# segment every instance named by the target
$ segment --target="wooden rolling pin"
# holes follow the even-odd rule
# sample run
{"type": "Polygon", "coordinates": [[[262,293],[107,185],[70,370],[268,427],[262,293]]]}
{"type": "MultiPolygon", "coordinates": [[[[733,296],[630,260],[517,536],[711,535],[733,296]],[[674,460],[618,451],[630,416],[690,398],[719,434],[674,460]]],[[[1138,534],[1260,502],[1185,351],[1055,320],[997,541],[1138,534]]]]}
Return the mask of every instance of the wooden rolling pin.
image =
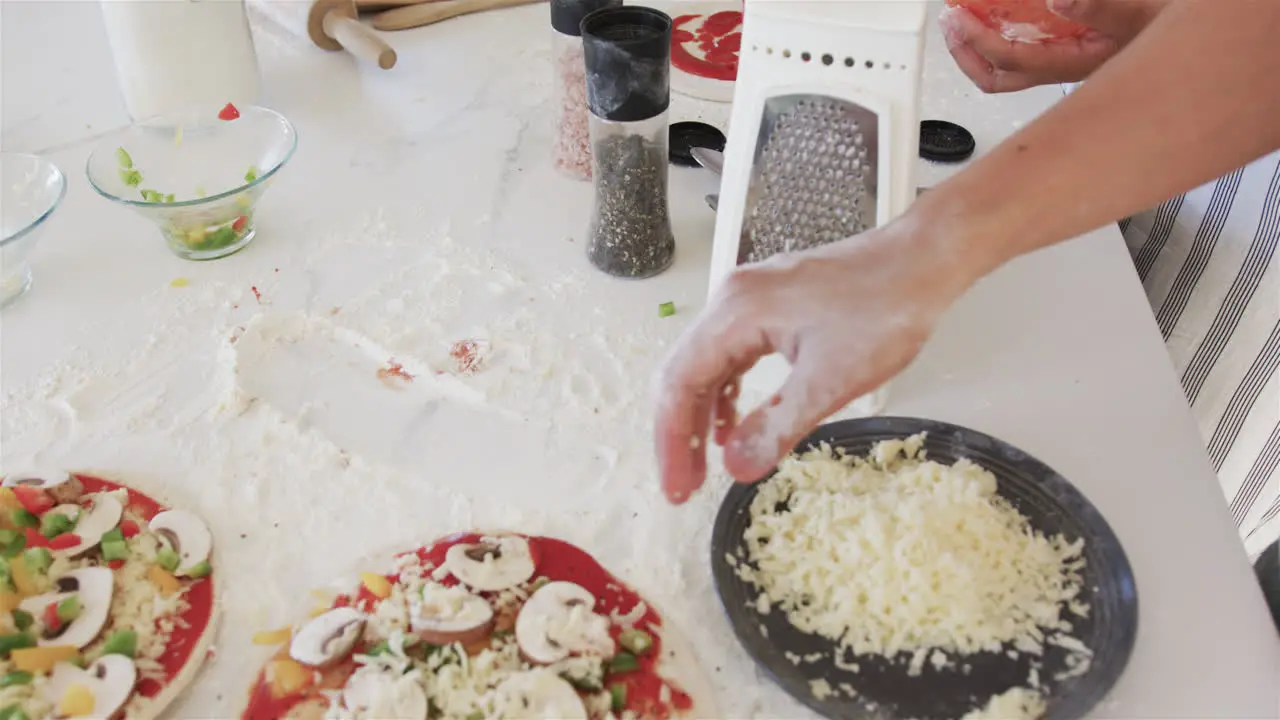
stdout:
{"type": "Polygon", "coordinates": [[[377,63],[382,69],[390,69],[396,64],[396,52],[383,40],[357,20],[357,6],[355,0],[315,0],[309,12],[307,25],[308,35],[317,46],[331,51],[346,50],[359,59],[377,63]]]}
{"type": "Polygon", "coordinates": [[[419,3],[386,11],[373,16],[373,27],[379,30],[393,31],[418,27],[439,22],[462,15],[541,2],[546,0],[441,0],[419,3]]]}

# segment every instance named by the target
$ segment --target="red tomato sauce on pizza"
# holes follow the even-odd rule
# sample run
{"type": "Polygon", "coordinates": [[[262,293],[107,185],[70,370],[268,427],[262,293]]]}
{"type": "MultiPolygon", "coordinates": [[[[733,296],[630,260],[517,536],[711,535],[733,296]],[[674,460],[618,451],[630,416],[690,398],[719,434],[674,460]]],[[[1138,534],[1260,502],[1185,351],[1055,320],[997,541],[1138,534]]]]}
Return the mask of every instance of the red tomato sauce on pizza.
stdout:
{"type": "MultiPolygon", "coordinates": [[[[608,572],[589,554],[573,545],[554,538],[518,535],[528,541],[537,577],[575,583],[596,597],[595,612],[607,616],[628,616],[629,626],[659,629],[662,624],[659,614],[646,603],[643,615],[632,614],[644,601],[634,590],[608,572]]],[[[693,699],[659,674],[662,651],[661,637],[652,633],[652,649],[636,656],[637,669],[605,677],[608,684],[625,684],[626,710],[648,719],[674,718],[693,708],[693,699]]],[[[301,692],[280,696],[272,692],[266,668],[258,675],[241,720],[276,720],[284,717],[301,704],[318,700],[322,696],[316,691],[341,689],[357,665],[349,658],[337,665],[319,670],[319,680],[301,692]]],[[[443,567],[448,550],[455,545],[479,542],[485,536],[475,533],[456,533],[414,551],[398,554],[397,559],[414,554],[423,564],[436,568],[443,567]]],[[[355,593],[336,596],[331,608],[352,607],[366,613],[372,612],[382,600],[363,585],[355,593]]],[[[620,623],[612,622],[610,632],[616,642],[626,629],[620,623]]],[[[451,575],[435,581],[447,587],[459,586],[459,580],[451,575]]],[[[289,658],[287,644],[273,658],[289,658]]],[[[479,643],[479,649],[468,646],[468,652],[474,655],[486,645],[487,641],[479,643]]],[[[393,584],[399,581],[399,574],[382,575],[393,584]]],[[[362,641],[357,647],[357,653],[368,649],[362,641]]],[[[505,628],[515,623],[513,614],[505,628]]]]}
{"type": "MultiPolygon", "coordinates": [[[[164,652],[157,661],[164,667],[165,679],[163,683],[148,679],[141,680],[136,691],[144,697],[154,697],[173,681],[187,664],[192,661],[192,654],[212,621],[214,606],[213,573],[191,584],[183,595],[188,608],[179,616],[181,622],[176,623],[164,652]]],[[[86,493],[104,492],[123,489],[128,493],[129,501],[125,511],[137,516],[143,523],[148,522],[158,513],[168,509],[153,499],[129,487],[101,478],[76,473],[86,493]]]]}
{"type": "Polygon", "coordinates": [[[736,79],[741,43],[743,13],[738,11],[722,11],[707,16],[695,14],[682,15],[673,19],[671,59],[672,66],[688,74],[705,78],[732,82],[736,79]]]}

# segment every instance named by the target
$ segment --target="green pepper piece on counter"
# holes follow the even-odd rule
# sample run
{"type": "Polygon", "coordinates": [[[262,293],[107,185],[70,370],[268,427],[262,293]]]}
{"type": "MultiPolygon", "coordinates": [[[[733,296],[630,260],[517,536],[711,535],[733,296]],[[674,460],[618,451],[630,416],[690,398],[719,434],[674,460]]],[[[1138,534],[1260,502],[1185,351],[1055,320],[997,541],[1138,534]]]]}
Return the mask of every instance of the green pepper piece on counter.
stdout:
{"type": "Polygon", "coordinates": [[[609,690],[611,698],[612,709],[614,713],[621,713],[625,707],[627,699],[627,687],[619,682],[610,686],[609,690]]]}
{"type": "Polygon", "coordinates": [[[18,685],[26,685],[31,683],[34,678],[33,673],[22,671],[12,671],[0,676],[0,689],[18,685]]]}
{"type": "Polygon", "coordinates": [[[119,175],[121,180],[126,186],[133,187],[139,186],[143,179],[142,174],[138,171],[134,169],[119,169],[119,175]]]}
{"type": "Polygon", "coordinates": [[[52,538],[72,530],[75,526],[75,522],[65,515],[57,512],[51,512],[45,514],[41,519],[40,533],[47,538],[52,538]]]}
{"type": "Polygon", "coordinates": [[[116,149],[116,158],[121,168],[132,169],[133,165],[132,159],[128,152],[122,147],[116,149]]]}
{"type": "Polygon", "coordinates": [[[102,651],[104,655],[109,654],[116,654],[125,656],[131,658],[135,657],[137,645],[137,633],[133,630],[119,630],[114,632],[109,636],[104,644],[102,651]]]}
{"type": "Polygon", "coordinates": [[[11,510],[10,515],[11,522],[17,527],[22,529],[38,527],[40,522],[38,517],[32,513],[22,508],[11,510]]]}
{"type": "Polygon", "coordinates": [[[11,614],[16,628],[21,632],[26,632],[35,622],[34,616],[29,612],[19,609],[14,609],[11,614]]]}
{"type": "Polygon", "coordinates": [[[0,720],[31,720],[26,712],[22,710],[20,706],[16,704],[0,709],[0,720]]]}
{"type": "Polygon", "coordinates": [[[24,561],[28,569],[35,573],[44,573],[51,566],[52,560],[52,555],[50,549],[39,547],[25,549],[24,556],[24,561]]]}
{"type": "Polygon", "coordinates": [[[676,311],[674,302],[666,302],[659,305],[659,317],[662,318],[668,317],[674,315],[676,311]]]}
{"type": "Polygon", "coordinates": [[[103,559],[109,562],[119,560],[123,560],[127,559],[129,552],[126,542],[122,540],[114,541],[107,541],[103,540],[100,545],[103,559]]]}
{"type": "Polygon", "coordinates": [[[178,566],[180,559],[177,553],[168,547],[164,547],[157,552],[156,557],[157,564],[163,569],[169,572],[173,572],[178,566]]]}
{"type": "Polygon", "coordinates": [[[26,633],[16,633],[14,634],[0,635],[0,658],[8,658],[12,650],[34,647],[36,646],[36,641],[34,637],[26,633]]]}
{"type": "Polygon", "coordinates": [[[244,176],[244,181],[247,183],[252,183],[258,178],[258,172],[255,166],[250,166],[246,172],[244,176]]]}
{"type": "Polygon", "coordinates": [[[607,667],[608,672],[612,674],[618,674],[633,671],[639,668],[639,664],[636,658],[633,654],[626,652],[619,652],[608,662],[607,667]]]}
{"type": "Polygon", "coordinates": [[[622,632],[619,636],[618,641],[623,648],[636,655],[642,655],[653,647],[653,639],[651,635],[643,630],[635,629],[630,629],[622,632]]]}
{"type": "Polygon", "coordinates": [[[207,561],[202,561],[192,567],[184,573],[187,577],[198,579],[206,577],[211,574],[212,570],[210,563],[207,561]]]}
{"type": "Polygon", "coordinates": [[[82,604],[77,594],[62,599],[57,605],[56,612],[57,616],[62,622],[67,623],[74,621],[80,614],[82,610],[82,604]]]}

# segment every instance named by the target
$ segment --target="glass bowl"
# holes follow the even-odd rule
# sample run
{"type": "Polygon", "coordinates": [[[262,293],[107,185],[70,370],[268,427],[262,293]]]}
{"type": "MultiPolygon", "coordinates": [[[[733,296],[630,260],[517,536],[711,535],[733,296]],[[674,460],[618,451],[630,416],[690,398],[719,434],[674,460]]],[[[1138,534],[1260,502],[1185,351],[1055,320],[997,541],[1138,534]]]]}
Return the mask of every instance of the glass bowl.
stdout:
{"type": "Polygon", "coordinates": [[[27,258],[39,239],[45,221],[51,216],[65,195],[67,183],[64,174],[50,161],[36,156],[11,153],[0,153],[0,212],[3,238],[0,242],[0,307],[10,304],[29,289],[33,279],[27,258]]]}
{"type": "Polygon", "coordinates": [[[89,182],[100,195],[133,209],[157,224],[174,254],[188,260],[210,260],[230,255],[246,247],[255,237],[254,209],[271,181],[294,153],[298,141],[295,129],[284,116],[265,108],[251,106],[235,110],[228,106],[221,112],[195,112],[152,118],[101,139],[90,155],[86,169],[89,182]]]}

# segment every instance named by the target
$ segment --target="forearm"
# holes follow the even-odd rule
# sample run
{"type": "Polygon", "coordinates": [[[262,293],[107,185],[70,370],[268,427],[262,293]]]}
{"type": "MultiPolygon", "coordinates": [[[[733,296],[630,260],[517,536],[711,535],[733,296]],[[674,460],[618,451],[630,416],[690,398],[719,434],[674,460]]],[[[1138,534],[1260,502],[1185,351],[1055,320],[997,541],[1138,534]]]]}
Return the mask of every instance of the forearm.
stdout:
{"type": "Polygon", "coordinates": [[[1280,146],[1280,3],[1273,0],[1175,0],[1139,37],[1070,96],[962,172],[923,197],[911,213],[928,226],[949,229],[950,233],[930,233],[969,259],[975,278],[1020,254],[1067,239],[1152,206],[1232,170],[1280,146]]]}

